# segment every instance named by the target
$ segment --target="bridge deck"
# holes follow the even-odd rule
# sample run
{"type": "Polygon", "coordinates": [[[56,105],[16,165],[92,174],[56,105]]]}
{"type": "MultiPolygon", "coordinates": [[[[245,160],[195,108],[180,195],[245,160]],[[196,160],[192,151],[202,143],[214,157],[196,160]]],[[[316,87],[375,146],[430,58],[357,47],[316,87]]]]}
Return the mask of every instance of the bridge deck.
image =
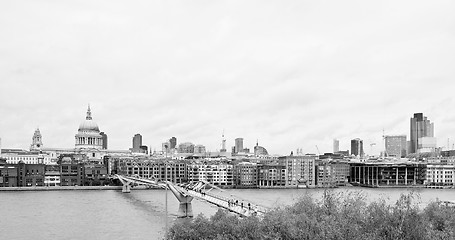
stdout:
{"type": "Polygon", "coordinates": [[[263,207],[259,206],[247,201],[243,200],[236,199],[234,196],[231,198],[216,195],[209,191],[214,188],[207,190],[203,188],[209,183],[203,182],[199,182],[192,184],[187,184],[183,186],[174,184],[169,182],[166,183],[148,179],[143,179],[135,177],[127,176],[116,175],[124,184],[133,183],[144,185],[148,185],[165,188],[167,183],[173,192],[177,190],[176,197],[181,198],[178,196],[190,196],[214,205],[228,210],[242,216],[261,215],[265,213],[267,209],[263,207]]]}
{"type": "Polygon", "coordinates": [[[248,202],[240,201],[236,204],[235,202],[235,198],[229,199],[219,196],[213,194],[208,192],[200,192],[190,189],[185,190],[189,195],[198,199],[203,200],[209,203],[228,210],[242,216],[259,215],[265,213],[265,209],[259,206],[250,203],[250,206],[248,206],[248,202]]]}

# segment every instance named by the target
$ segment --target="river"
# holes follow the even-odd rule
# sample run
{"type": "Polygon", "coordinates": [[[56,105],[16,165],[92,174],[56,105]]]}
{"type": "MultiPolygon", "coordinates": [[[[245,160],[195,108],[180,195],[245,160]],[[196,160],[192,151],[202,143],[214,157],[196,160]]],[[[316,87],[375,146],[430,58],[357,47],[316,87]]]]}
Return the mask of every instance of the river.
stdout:
{"type": "MultiPolygon", "coordinates": [[[[12,191],[0,192],[0,239],[157,239],[162,239],[164,235],[166,218],[165,207],[165,190],[133,190],[129,194],[113,190],[82,190],[78,191],[12,191]]],[[[292,204],[302,195],[309,194],[319,199],[323,193],[323,189],[230,189],[221,194],[243,199],[268,207],[274,207],[292,204]]],[[[414,190],[420,197],[419,203],[423,206],[438,198],[442,200],[455,200],[455,190],[449,189],[427,189],[421,188],[415,189],[393,188],[363,188],[352,187],[334,189],[335,192],[344,192],[349,191],[360,192],[366,196],[367,201],[383,198],[392,203],[398,199],[401,193],[407,193],[414,190]]],[[[201,214],[211,217],[218,209],[206,203],[194,199],[193,204],[194,215],[201,214]]],[[[178,202],[171,192],[168,192],[168,221],[170,226],[175,220],[178,207],[178,202]]]]}

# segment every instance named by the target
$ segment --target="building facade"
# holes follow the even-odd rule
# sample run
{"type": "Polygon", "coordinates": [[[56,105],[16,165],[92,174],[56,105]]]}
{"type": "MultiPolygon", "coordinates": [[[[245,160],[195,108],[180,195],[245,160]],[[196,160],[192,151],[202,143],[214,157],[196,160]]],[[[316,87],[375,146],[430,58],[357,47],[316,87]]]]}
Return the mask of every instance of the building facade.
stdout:
{"type": "Polygon", "coordinates": [[[258,171],[258,183],[257,183],[259,188],[281,188],[286,187],[286,176],[287,178],[286,170],[286,166],[281,164],[259,164],[257,165],[258,171]]]}
{"type": "Polygon", "coordinates": [[[235,165],[234,166],[234,183],[236,187],[241,188],[253,188],[257,187],[258,183],[258,168],[256,163],[245,162],[241,162],[235,165]]]}
{"type": "Polygon", "coordinates": [[[451,164],[436,163],[434,164],[427,164],[426,179],[425,184],[429,186],[455,186],[455,165],[451,164]]]}
{"type": "Polygon", "coordinates": [[[363,157],[364,155],[363,144],[363,140],[356,138],[351,140],[351,154],[357,157],[363,157]]]}
{"type": "Polygon", "coordinates": [[[134,144],[132,145],[133,149],[140,149],[140,146],[142,146],[142,138],[141,134],[135,134],[133,137],[132,143],[134,144]]]}
{"type": "Polygon", "coordinates": [[[193,162],[188,164],[187,168],[188,170],[188,182],[206,181],[214,185],[219,186],[233,186],[234,182],[234,175],[233,166],[234,165],[222,162],[205,163],[197,162],[193,162]]]}
{"type": "Polygon", "coordinates": [[[423,138],[424,137],[429,137],[433,138],[434,136],[434,124],[423,115],[423,113],[415,113],[413,117],[410,120],[410,138],[409,153],[417,153],[419,149],[419,139],[423,138]]]}
{"type": "Polygon", "coordinates": [[[178,153],[194,153],[194,144],[189,142],[184,142],[186,143],[182,143],[178,145],[178,153]]]}
{"type": "Polygon", "coordinates": [[[5,158],[7,163],[12,164],[19,164],[19,162],[22,162],[26,164],[51,164],[56,162],[56,158],[54,158],[50,155],[46,153],[42,153],[35,151],[30,151],[32,152],[22,150],[6,149],[5,149],[3,154],[2,155],[3,158],[5,158]]]}
{"type": "Polygon", "coordinates": [[[108,150],[108,138],[107,134],[103,133],[105,132],[100,132],[100,134],[102,137],[102,149],[106,150],[107,148],[108,150]]]}
{"type": "Polygon", "coordinates": [[[401,158],[402,158],[406,157],[407,153],[407,144],[406,135],[386,135],[385,137],[384,135],[385,148],[386,156],[401,158]]]}
{"type": "Polygon", "coordinates": [[[423,185],[426,178],[426,165],[424,164],[409,162],[364,162],[360,163],[351,163],[351,171],[350,176],[351,180],[351,184],[356,185],[373,187],[404,186],[423,185]]]}
{"type": "Polygon", "coordinates": [[[317,161],[316,168],[317,177],[316,181],[318,187],[331,187],[346,186],[349,180],[350,172],[350,166],[348,162],[335,160],[321,160],[317,161]]]}
{"type": "Polygon", "coordinates": [[[243,138],[236,138],[235,141],[235,149],[234,147],[235,151],[233,152],[238,153],[242,152],[244,151],[243,142],[243,138]]]}
{"type": "Polygon", "coordinates": [[[286,167],[286,187],[295,187],[300,188],[304,187],[309,188],[313,188],[316,186],[315,163],[317,156],[315,155],[305,155],[301,156],[285,156],[279,158],[279,163],[286,167]]]}
{"type": "Polygon", "coordinates": [[[335,153],[339,152],[339,140],[337,139],[333,139],[333,153],[335,153]]]}
{"type": "Polygon", "coordinates": [[[26,164],[22,162],[21,161],[18,165],[17,163],[18,169],[18,186],[21,187],[31,187],[44,186],[45,170],[45,165],[43,164],[26,164]]]}
{"type": "Polygon", "coordinates": [[[169,140],[170,145],[170,149],[175,149],[177,146],[177,138],[175,137],[171,137],[169,140]]]}
{"type": "Polygon", "coordinates": [[[1,158],[0,161],[0,187],[18,187],[18,173],[19,173],[17,165],[15,165],[7,164],[6,161],[2,162],[1,158]]]}
{"type": "Polygon", "coordinates": [[[205,154],[206,152],[206,147],[203,145],[197,144],[199,145],[194,146],[194,153],[199,154],[205,154]]]}

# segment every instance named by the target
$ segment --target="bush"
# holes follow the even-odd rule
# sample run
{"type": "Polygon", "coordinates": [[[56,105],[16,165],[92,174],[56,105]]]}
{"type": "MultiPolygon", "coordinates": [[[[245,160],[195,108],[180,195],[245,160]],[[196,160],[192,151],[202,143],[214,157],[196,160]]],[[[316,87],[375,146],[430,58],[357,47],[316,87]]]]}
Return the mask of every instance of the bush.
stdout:
{"type": "Polygon", "coordinates": [[[308,195],[303,196],[293,205],[274,209],[259,217],[252,216],[245,218],[240,218],[233,214],[221,209],[210,218],[200,215],[193,219],[189,219],[175,223],[170,229],[167,239],[218,239],[222,240],[235,239],[281,239],[285,240],[300,239],[383,239],[413,239],[417,240],[436,239],[454,239],[455,221],[455,209],[438,202],[432,202],[422,210],[417,205],[418,195],[413,193],[402,195],[395,204],[387,204],[383,198],[367,204],[362,193],[356,192],[336,193],[328,189],[323,195],[322,199],[318,201],[308,195]]]}

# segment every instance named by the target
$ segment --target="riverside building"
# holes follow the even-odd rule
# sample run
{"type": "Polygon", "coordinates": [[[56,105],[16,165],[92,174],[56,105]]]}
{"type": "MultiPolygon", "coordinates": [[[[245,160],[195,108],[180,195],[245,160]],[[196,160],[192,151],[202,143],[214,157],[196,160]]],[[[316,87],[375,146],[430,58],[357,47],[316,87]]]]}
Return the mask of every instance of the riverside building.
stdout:
{"type": "Polygon", "coordinates": [[[425,184],[429,186],[449,186],[454,187],[455,185],[455,165],[451,164],[437,163],[430,163],[432,164],[427,164],[426,173],[426,179],[425,184]]]}
{"type": "Polygon", "coordinates": [[[350,163],[351,173],[350,172],[351,184],[355,185],[373,187],[407,186],[421,186],[424,184],[426,172],[426,165],[424,164],[412,162],[398,162],[395,161],[391,162],[362,162],[350,163]]]}
{"type": "Polygon", "coordinates": [[[258,168],[256,163],[246,162],[241,162],[235,165],[234,166],[234,178],[235,186],[241,188],[253,188],[257,187],[258,179],[258,168]]]}
{"type": "Polygon", "coordinates": [[[274,163],[271,163],[267,164],[258,164],[258,187],[261,188],[281,188],[286,187],[286,176],[287,178],[286,170],[286,166],[282,164],[274,163]]]}
{"type": "Polygon", "coordinates": [[[318,160],[316,164],[317,184],[318,187],[332,187],[345,186],[348,182],[350,175],[350,167],[349,163],[345,161],[328,159],[318,160]]]}
{"type": "Polygon", "coordinates": [[[307,188],[312,188],[316,187],[315,162],[318,156],[314,155],[305,155],[301,156],[286,156],[278,158],[279,163],[286,167],[286,187],[307,188]]]}
{"type": "Polygon", "coordinates": [[[233,177],[234,173],[232,164],[221,162],[202,163],[200,162],[192,162],[187,164],[188,172],[188,182],[206,181],[214,185],[219,186],[232,186],[234,183],[234,179],[233,177]]]}
{"type": "Polygon", "coordinates": [[[185,161],[179,161],[160,159],[162,160],[154,160],[145,158],[127,157],[121,157],[119,158],[114,158],[110,159],[115,163],[114,171],[122,175],[130,175],[137,176],[141,178],[154,179],[160,181],[169,181],[175,183],[182,183],[187,181],[187,165],[185,161]]]}

